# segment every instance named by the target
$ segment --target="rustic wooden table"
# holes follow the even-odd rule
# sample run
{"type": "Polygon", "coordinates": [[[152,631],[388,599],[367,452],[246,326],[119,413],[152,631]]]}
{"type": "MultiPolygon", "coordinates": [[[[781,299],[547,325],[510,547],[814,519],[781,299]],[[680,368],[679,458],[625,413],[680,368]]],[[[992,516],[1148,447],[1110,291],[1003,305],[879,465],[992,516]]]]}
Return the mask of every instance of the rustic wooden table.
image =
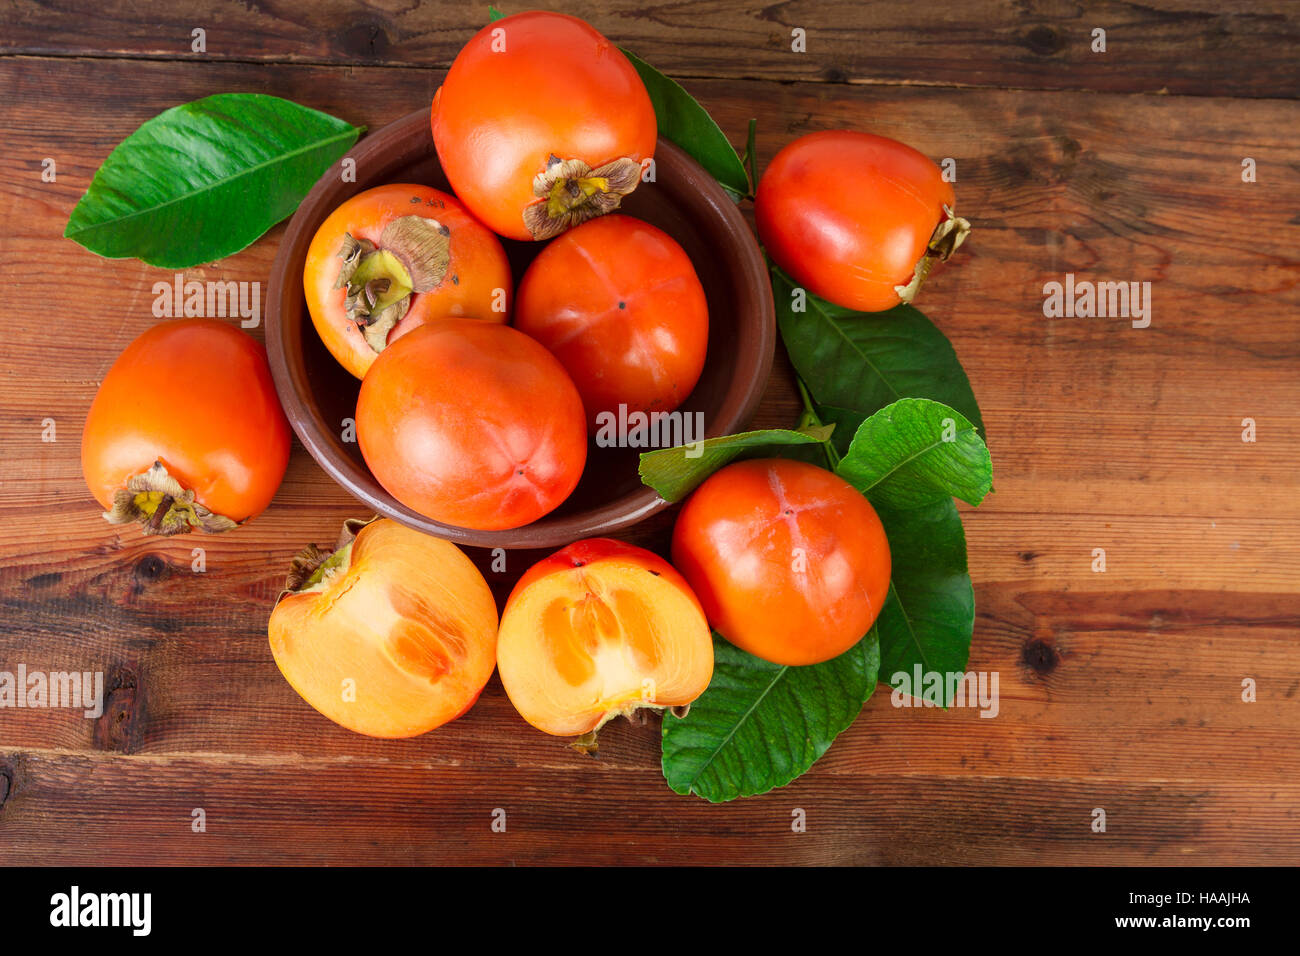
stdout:
{"type": "MultiPolygon", "coordinates": [[[[79,474],[80,427],[100,379],[123,346],[154,323],[152,284],[171,275],[135,261],[102,261],[60,235],[99,162],[138,124],[167,107],[219,91],[273,92],[374,129],[428,103],[454,53],[486,18],[486,5],[373,2],[214,4],[184,0],[47,5],[36,0],[0,0],[0,276],[9,324],[0,360],[0,670],[103,670],[108,680],[108,709],[94,721],[73,710],[0,709],[0,863],[1300,863],[1300,379],[1297,4],[1262,0],[1240,14],[1202,0],[1064,5],[983,1],[935,7],[899,0],[778,5],[581,2],[567,8],[686,84],[737,143],[757,115],[760,165],[797,134],[837,126],[884,132],[956,165],[961,211],[975,222],[974,238],[929,284],[920,304],[953,340],[984,410],[997,490],[966,522],[978,612],[970,668],[1000,673],[1001,711],[895,709],[881,692],[813,770],[787,789],[721,806],[674,794],[662,782],[654,729],[611,726],[595,761],[524,725],[494,679],[468,717],[414,741],[384,742],[348,734],[297,698],[272,664],[264,626],[291,554],[363,511],[296,445],[282,491],[263,517],[226,537],[149,539],[105,525],[79,474]],[[1045,318],[1044,283],[1082,280],[1150,283],[1150,326],[1118,318],[1045,318]],[[793,29],[806,30],[806,53],[791,52],[793,29]],[[792,832],[794,809],[806,811],[807,832],[792,832]],[[195,573],[193,547],[206,549],[206,570],[195,573]]],[[[283,226],[243,253],[185,276],[265,283],[283,226]]],[[[758,425],[791,425],[797,407],[788,366],[779,361],[758,425]]],[[[637,530],[634,540],[662,548],[670,516],[637,530]]]]}

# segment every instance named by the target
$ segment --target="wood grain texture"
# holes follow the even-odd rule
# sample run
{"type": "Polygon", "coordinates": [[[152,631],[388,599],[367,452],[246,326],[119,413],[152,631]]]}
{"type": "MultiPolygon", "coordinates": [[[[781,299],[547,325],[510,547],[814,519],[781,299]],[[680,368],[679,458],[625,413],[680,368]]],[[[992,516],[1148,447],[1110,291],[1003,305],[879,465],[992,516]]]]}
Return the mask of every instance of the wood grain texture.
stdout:
{"type": "MultiPolygon", "coordinates": [[[[784,791],[719,807],[670,793],[661,779],[655,728],[611,726],[595,762],[532,730],[514,713],[495,677],[469,716],[418,740],[385,742],[350,735],[313,713],[276,672],[264,628],[290,556],[307,541],[332,542],[342,519],[362,512],[296,445],[283,488],[266,514],[228,536],[156,541],[104,525],[79,476],[79,429],[99,381],[121,348],[153,323],[151,285],[172,275],[134,261],[103,261],[60,237],[67,215],[108,150],[145,119],[172,104],[226,89],[272,92],[375,128],[427,102],[441,77],[435,70],[273,63],[295,49],[325,60],[303,30],[244,37],[263,63],[119,59],[147,55],[110,4],[97,60],[44,55],[0,57],[0,113],[7,131],[0,178],[0,277],[12,307],[0,365],[0,670],[104,670],[111,691],[105,715],[91,721],[70,710],[0,710],[0,862],[958,863],[1300,863],[1300,520],[1294,448],[1300,439],[1298,165],[1291,135],[1300,117],[1296,101],[772,81],[721,77],[686,82],[736,142],[751,115],[760,115],[760,166],[797,134],[838,125],[873,129],[957,162],[959,209],[975,221],[975,236],[927,286],[918,304],[948,333],[968,371],[988,425],[997,490],[978,511],[964,510],[978,614],[970,667],[999,673],[1000,713],[895,708],[882,692],[809,774],[784,791]],[[1152,323],[1043,317],[1043,285],[1070,272],[1082,279],[1151,282],[1152,323]],[[790,832],[794,807],[808,811],[808,833],[790,832]],[[1108,833],[1090,831],[1093,808],[1107,809],[1108,833]],[[1258,183],[1241,182],[1242,158],[1257,160],[1258,183]],[[1245,677],[1258,681],[1258,703],[1240,702],[1245,677]],[[208,812],[208,832],[190,831],[192,808],[208,812]],[[57,182],[41,182],[43,158],[57,160],[57,182]],[[507,810],[507,833],[489,829],[496,807],[507,810]],[[1242,442],[1242,419],[1255,419],[1258,441],[1242,442]],[[205,549],[206,572],[192,572],[192,548],[205,549]],[[1106,549],[1106,572],[1093,572],[1093,548],[1106,549]],[[41,442],[43,421],[53,418],[58,441],[41,442]]],[[[280,227],[247,251],[186,276],[266,283],[280,227]]],[[[788,365],[779,361],[756,424],[790,425],[797,409],[788,365]]],[[[538,554],[511,553],[503,575],[474,553],[499,597],[538,554]]],[[[629,539],[663,550],[672,514],[638,527],[629,539]]],[[[667,48],[679,28],[660,17],[641,24],[667,48]]],[[[754,73],[802,81],[765,65],[758,53],[754,73]]],[[[629,13],[606,7],[611,34],[629,13]]]]}
{"type": "MultiPolygon", "coordinates": [[[[1300,10],[1285,0],[1260,0],[1243,9],[1205,0],[1066,4],[1044,0],[975,0],[919,9],[913,0],[812,0],[762,5],[581,0],[572,4],[544,5],[586,19],[608,36],[674,76],[864,84],[902,84],[1270,97],[1296,95],[1297,79],[1293,52],[1300,35],[1300,10]],[[1093,52],[1095,29],[1106,30],[1106,53],[1093,52]],[[794,52],[795,29],[804,31],[804,52],[794,52]]],[[[76,55],[447,68],[463,44],[488,21],[488,3],[324,0],[213,4],[198,0],[109,0],[88,11],[43,0],[0,0],[0,54],[76,55]],[[204,29],[205,52],[193,53],[193,30],[204,29]]],[[[538,8],[530,3],[496,3],[507,14],[538,8]]]]}

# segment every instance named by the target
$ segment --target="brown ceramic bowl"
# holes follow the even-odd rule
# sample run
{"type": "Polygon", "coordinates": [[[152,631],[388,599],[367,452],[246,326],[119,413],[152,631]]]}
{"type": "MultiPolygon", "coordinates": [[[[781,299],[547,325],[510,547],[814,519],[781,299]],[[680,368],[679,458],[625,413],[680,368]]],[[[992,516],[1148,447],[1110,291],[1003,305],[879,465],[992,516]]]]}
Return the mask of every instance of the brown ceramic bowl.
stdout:
{"type": "MultiPolygon", "coordinates": [[[[354,418],[359,382],[338,364],[317,336],[305,304],[302,277],[307,249],[320,223],[342,202],[365,189],[388,183],[412,182],[450,191],[433,146],[428,109],[411,114],[365,138],[346,155],[356,160],[356,183],[342,183],[337,164],[314,186],[290,222],[274,263],[268,291],[266,342],[274,382],[289,420],[306,449],[335,480],[374,511],[415,528],[464,545],[511,548],[558,548],[585,537],[608,534],[630,526],[668,504],[639,481],[639,449],[590,447],[586,469],[576,490],[559,509],[528,525],[507,531],[478,531],[440,524],[402,505],[379,484],[365,464],[358,443],[342,441],[344,419],[354,418]]],[[[774,306],[762,254],[745,220],[718,184],[682,150],[661,138],[656,149],[656,182],[640,184],[620,210],[664,229],[682,245],[694,264],[707,296],[710,324],[708,353],[703,375],[680,411],[702,412],[706,437],[741,431],[756,410],[772,368],[775,338],[774,306]]],[[[504,241],[516,284],[542,244],[504,241]]]]}

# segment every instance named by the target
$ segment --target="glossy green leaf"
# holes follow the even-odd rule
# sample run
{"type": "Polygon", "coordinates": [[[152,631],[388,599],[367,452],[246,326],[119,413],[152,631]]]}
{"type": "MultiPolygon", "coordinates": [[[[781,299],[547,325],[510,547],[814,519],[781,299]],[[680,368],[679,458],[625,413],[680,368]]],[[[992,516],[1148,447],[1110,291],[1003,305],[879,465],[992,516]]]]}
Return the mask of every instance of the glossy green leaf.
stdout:
{"type": "MultiPolygon", "coordinates": [[[[892,560],[891,588],[874,627],[880,642],[880,678],[892,687],[896,685],[895,675],[902,673],[910,680],[918,665],[923,673],[956,674],[966,670],[974,624],[974,592],[967,568],[965,535],[954,500],[948,498],[923,508],[896,510],[879,504],[876,509],[887,532],[892,560]]],[[[942,706],[951,704],[951,686],[945,679],[942,706]]]]}
{"type": "Polygon", "coordinates": [[[627,50],[622,50],[640,75],[650,96],[656,115],[659,133],[686,151],[737,201],[748,193],[748,177],[740,157],[725,135],[701,105],[677,83],[627,50]]]}
{"type": "Polygon", "coordinates": [[[707,439],[701,442],[643,453],[640,457],[639,472],[642,482],[657,491],[668,502],[679,502],[712,474],[727,464],[741,457],[791,457],[792,446],[820,446],[824,436],[783,429],[766,429],[707,439]]]}
{"type": "Polygon", "coordinates": [[[863,422],[835,471],[876,503],[901,509],[931,505],[954,496],[977,506],[992,487],[992,465],[987,447],[967,418],[946,405],[926,399],[905,398],[879,410],[863,422]]]}
{"type": "Polygon", "coordinates": [[[802,296],[795,296],[796,285],[783,271],[773,268],[772,279],[779,329],[793,364],[810,389],[824,421],[839,423],[834,442],[841,452],[847,449],[848,436],[866,417],[903,397],[929,398],[957,410],[985,436],[982,418],[968,379],[948,339],[920,311],[904,304],[883,313],[860,313],[844,309],[801,290],[802,296]]]}
{"type": "Polygon", "coordinates": [[[178,269],[214,261],[244,249],[273,225],[293,213],[311,187],[356,140],[362,130],[336,118],[272,95],[232,93],[214,95],[167,110],[143,124],[109,154],[69,219],[65,234],[91,251],[109,258],[135,257],[155,266],[178,269]]]}
{"type": "Polygon", "coordinates": [[[762,793],[787,784],[809,769],[839,734],[852,723],[875,688],[881,655],[874,631],[847,652],[825,663],[804,667],[781,666],[753,657],[715,634],[715,670],[709,687],[691,706],[685,719],[664,714],[662,733],[662,768],[669,786],[679,794],[693,793],[713,803],[762,793]]]}

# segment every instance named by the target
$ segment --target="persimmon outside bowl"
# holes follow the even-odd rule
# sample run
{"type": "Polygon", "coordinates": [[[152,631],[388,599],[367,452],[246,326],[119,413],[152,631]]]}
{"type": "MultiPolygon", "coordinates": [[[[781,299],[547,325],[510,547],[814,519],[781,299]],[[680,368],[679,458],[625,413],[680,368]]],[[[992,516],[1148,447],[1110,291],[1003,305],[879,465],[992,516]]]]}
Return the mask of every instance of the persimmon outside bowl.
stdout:
{"type": "MultiPolygon", "coordinates": [[[[381,184],[412,182],[451,192],[434,150],[428,108],[411,114],[362,139],[345,157],[355,160],[356,182],[344,182],[337,163],[316,183],[290,221],[273,265],[268,292],[265,338],[273,379],[288,419],[305,448],[330,476],[373,511],[425,532],[464,545],[494,548],[559,548],[581,538],[605,535],[624,529],[669,505],[638,479],[639,453],[645,449],[589,446],[588,460],[579,486],[559,508],[533,523],[512,530],[478,531],[438,523],[401,504],[379,484],[366,465],[357,442],[344,441],[345,420],[354,418],[360,383],[331,356],[315,331],[303,295],[303,268],[308,247],[319,225],[343,200],[381,184]]],[[[776,331],[774,305],[762,252],[735,204],[701,166],[671,142],[658,139],[654,182],[642,182],[619,210],[660,227],[680,243],[691,258],[706,293],[710,324],[707,360],[700,381],[679,410],[684,413],[702,412],[706,438],[741,431],[758,407],[772,368],[776,331]]],[[[504,241],[515,283],[544,244],[504,241]]]]}

